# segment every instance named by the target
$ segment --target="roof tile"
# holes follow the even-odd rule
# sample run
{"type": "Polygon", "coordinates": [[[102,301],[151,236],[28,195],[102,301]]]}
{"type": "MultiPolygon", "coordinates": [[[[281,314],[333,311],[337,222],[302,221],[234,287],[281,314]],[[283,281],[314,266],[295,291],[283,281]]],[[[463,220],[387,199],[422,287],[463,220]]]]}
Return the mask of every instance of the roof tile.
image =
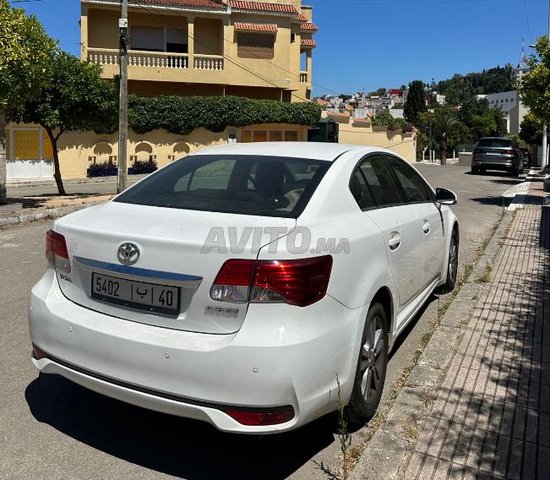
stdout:
{"type": "Polygon", "coordinates": [[[278,28],[276,24],[262,24],[242,22],[234,22],[234,29],[237,31],[246,32],[269,33],[273,33],[273,34],[277,33],[278,28]]]}
{"type": "MultiPolygon", "coordinates": [[[[140,0],[140,3],[143,3],[156,5],[182,7],[210,8],[215,9],[225,9],[225,5],[209,0],[140,0]]],[[[130,0],[130,4],[133,3],[138,3],[130,0]]]]}
{"type": "Polygon", "coordinates": [[[309,22],[305,22],[301,24],[300,28],[302,31],[313,32],[318,30],[318,27],[313,23],[309,22]]]}
{"type": "Polygon", "coordinates": [[[234,9],[245,10],[279,13],[290,13],[296,15],[299,13],[294,6],[287,4],[281,4],[265,2],[260,2],[240,0],[228,0],[227,5],[234,9]]]}
{"type": "Polygon", "coordinates": [[[301,46],[304,47],[309,48],[313,48],[317,47],[317,44],[315,40],[311,39],[302,39],[301,42],[301,46]]]}

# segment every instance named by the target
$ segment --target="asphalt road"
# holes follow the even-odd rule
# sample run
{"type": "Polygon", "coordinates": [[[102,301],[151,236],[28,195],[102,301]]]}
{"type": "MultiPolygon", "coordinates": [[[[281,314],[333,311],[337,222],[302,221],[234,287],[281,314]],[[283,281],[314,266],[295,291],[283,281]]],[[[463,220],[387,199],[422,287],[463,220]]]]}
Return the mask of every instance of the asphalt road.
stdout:
{"type": "MultiPolygon", "coordinates": [[[[324,479],[328,477],[316,467],[316,462],[337,466],[339,447],[335,440],[333,418],[325,418],[295,432],[261,438],[224,434],[205,424],[144,410],[95,394],[56,376],[38,375],[31,363],[26,314],[30,287],[39,279],[45,268],[43,253],[44,234],[52,223],[44,222],[0,230],[0,315],[2,330],[0,339],[0,478],[13,479],[126,479],[142,479],[179,477],[191,479],[235,478],[244,479],[324,479]]],[[[434,186],[446,186],[459,194],[460,202],[454,209],[461,223],[460,269],[475,258],[476,252],[500,217],[504,200],[500,195],[519,180],[503,175],[471,176],[464,167],[421,165],[420,170],[434,186]]],[[[422,335],[437,316],[438,303],[445,300],[434,297],[403,336],[391,357],[386,385],[390,384],[410,361],[422,335]]],[[[354,435],[359,442],[361,431],[354,435]]]]}

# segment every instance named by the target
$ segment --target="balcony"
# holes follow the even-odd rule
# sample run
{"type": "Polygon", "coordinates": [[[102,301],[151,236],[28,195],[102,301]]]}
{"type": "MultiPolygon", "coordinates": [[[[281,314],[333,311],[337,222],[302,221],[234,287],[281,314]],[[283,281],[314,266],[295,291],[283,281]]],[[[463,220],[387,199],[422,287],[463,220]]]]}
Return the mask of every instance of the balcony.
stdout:
{"type": "MultiPolygon", "coordinates": [[[[128,66],[175,69],[187,69],[189,63],[187,54],[160,52],[149,52],[128,50],[128,66]]],[[[103,66],[114,65],[118,65],[118,60],[119,52],[113,49],[89,48],[87,57],[89,61],[103,66]]]]}
{"type": "Polygon", "coordinates": [[[301,71],[300,74],[300,83],[308,83],[308,75],[306,71],[301,71]]]}

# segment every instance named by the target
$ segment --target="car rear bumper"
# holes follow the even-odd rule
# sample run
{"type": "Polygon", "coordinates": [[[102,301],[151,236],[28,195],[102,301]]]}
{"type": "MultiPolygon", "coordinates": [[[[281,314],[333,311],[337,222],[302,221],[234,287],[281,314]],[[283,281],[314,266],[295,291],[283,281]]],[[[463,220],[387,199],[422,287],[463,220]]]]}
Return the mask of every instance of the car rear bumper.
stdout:
{"type": "Polygon", "coordinates": [[[349,310],[328,296],[316,304],[302,309],[285,305],[251,305],[241,331],[231,335],[210,335],[163,328],[128,321],[83,308],[66,299],[61,292],[53,271],[49,269],[32,291],[29,318],[31,340],[44,354],[44,358],[33,358],[34,363],[41,372],[59,374],[87,388],[122,401],[161,412],[205,421],[224,431],[244,433],[275,433],[293,429],[335,409],[337,405],[337,375],[345,399],[349,397],[358,353],[362,309],[349,310]],[[227,408],[274,411],[283,407],[293,407],[294,417],[284,423],[257,426],[243,425],[226,413],[227,408]]]}

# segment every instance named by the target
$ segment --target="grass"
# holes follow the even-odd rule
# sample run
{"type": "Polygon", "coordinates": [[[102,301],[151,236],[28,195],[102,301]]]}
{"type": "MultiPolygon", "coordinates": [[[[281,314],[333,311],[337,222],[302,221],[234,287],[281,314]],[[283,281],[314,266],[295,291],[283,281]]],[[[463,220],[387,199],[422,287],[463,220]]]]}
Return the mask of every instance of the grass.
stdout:
{"type": "Polygon", "coordinates": [[[487,263],[484,268],[483,272],[475,281],[478,283],[490,283],[492,279],[493,266],[489,263],[487,263]]]}

